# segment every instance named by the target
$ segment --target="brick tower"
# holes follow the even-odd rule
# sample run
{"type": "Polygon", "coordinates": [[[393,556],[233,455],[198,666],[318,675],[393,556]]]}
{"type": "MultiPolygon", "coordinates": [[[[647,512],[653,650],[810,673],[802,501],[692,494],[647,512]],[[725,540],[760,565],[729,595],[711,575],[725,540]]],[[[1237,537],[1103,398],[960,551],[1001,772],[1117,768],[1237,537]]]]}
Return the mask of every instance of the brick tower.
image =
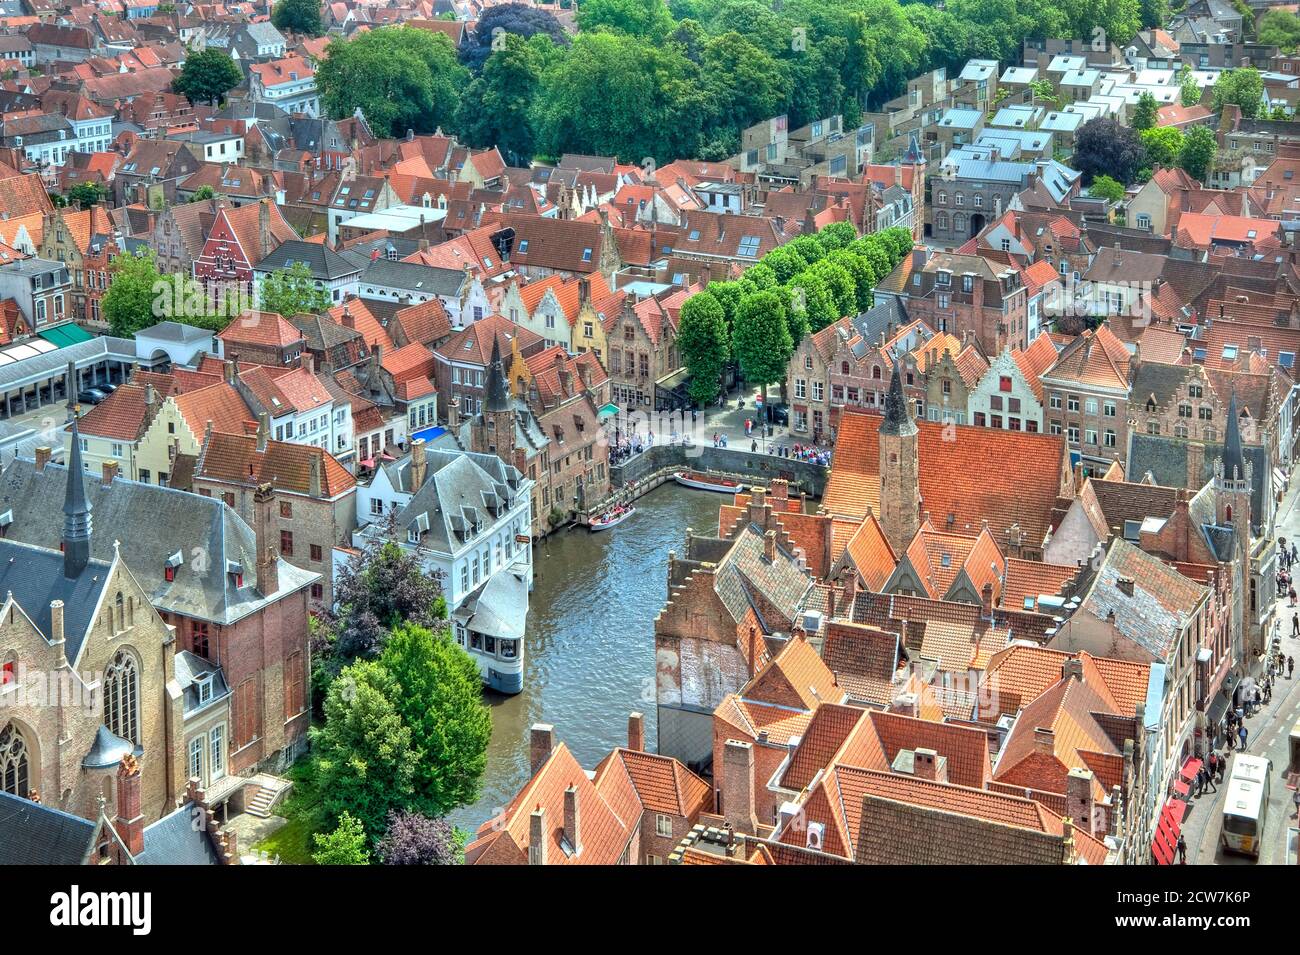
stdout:
{"type": "Polygon", "coordinates": [[[886,400],[884,418],[879,430],[879,470],[881,483],[879,522],[886,537],[896,553],[902,554],[919,529],[921,512],[917,445],[918,429],[912,417],[903,389],[900,369],[895,361],[886,400]]]}

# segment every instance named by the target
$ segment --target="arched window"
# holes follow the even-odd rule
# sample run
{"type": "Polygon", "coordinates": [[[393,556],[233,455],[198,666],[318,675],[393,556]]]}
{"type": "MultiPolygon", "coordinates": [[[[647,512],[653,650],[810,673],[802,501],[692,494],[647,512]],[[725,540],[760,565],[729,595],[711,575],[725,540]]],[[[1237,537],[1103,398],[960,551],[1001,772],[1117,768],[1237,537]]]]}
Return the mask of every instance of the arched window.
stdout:
{"type": "Polygon", "coordinates": [[[139,670],[134,657],[125,651],[119,650],[104,677],[104,725],[116,735],[138,745],[140,741],[139,732],[139,670]]]}
{"type": "Polygon", "coordinates": [[[841,364],[841,374],[845,375],[849,375],[849,365],[847,361],[843,361],[841,364]]]}
{"type": "Polygon", "coordinates": [[[125,615],[123,594],[119,591],[116,595],[115,600],[115,606],[114,627],[115,631],[119,632],[125,628],[125,615]]]}
{"type": "Polygon", "coordinates": [[[28,797],[30,789],[29,780],[29,755],[25,741],[15,726],[10,722],[0,732],[0,791],[24,798],[28,797]]]}
{"type": "Polygon", "coordinates": [[[872,378],[875,380],[879,380],[882,378],[881,369],[879,366],[874,366],[872,370],[872,378]]]}

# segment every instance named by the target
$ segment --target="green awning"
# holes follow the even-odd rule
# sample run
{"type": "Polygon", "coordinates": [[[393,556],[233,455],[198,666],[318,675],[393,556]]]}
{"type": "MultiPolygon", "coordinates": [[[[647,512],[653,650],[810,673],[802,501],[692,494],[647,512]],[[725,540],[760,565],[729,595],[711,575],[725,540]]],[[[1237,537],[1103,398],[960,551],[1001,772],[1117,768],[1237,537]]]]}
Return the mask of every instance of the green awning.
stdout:
{"type": "Polygon", "coordinates": [[[608,403],[600,408],[598,411],[598,419],[602,419],[619,413],[619,405],[612,403],[608,403]]]}
{"type": "Polygon", "coordinates": [[[38,332],[38,336],[61,348],[82,342],[91,340],[94,336],[72,322],[38,332]]]}

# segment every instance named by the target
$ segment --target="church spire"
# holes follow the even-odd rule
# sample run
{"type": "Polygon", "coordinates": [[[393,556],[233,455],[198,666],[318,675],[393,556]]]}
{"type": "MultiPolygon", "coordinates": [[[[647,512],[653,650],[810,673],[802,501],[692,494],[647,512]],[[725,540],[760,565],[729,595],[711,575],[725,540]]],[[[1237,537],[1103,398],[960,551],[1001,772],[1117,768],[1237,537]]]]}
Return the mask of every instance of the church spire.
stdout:
{"type": "Polygon", "coordinates": [[[1242,451],[1237,401],[1234,389],[1231,396],[1227,417],[1225,439],[1221,459],[1224,479],[1234,481],[1246,480],[1246,470],[1242,451]]]}
{"type": "Polygon", "coordinates": [[[904,435],[915,434],[917,430],[903,388],[899,363],[894,361],[889,389],[886,396],[884,419],[880,428],[880,434],[904,435]]]}
{"type": "Polygon", "coordinates": [[[499,339],[494,333],[493,338],[493,346],[488,373],[486,392],[486,398],[483,409],[486,412],[499,412],[509,410],[509,392],[506,382],[500,351],[499,339]]]}
{"type": "Polygon", "coordinates": [[[73,420],[71,435],[71,451],[68,465],[64,509],[63,547],[64,555],[64,576],[69,579],[77,579],[89,563],[92,531],[91,506],[86,496],[79,433],[76,420],[73,420]]]}

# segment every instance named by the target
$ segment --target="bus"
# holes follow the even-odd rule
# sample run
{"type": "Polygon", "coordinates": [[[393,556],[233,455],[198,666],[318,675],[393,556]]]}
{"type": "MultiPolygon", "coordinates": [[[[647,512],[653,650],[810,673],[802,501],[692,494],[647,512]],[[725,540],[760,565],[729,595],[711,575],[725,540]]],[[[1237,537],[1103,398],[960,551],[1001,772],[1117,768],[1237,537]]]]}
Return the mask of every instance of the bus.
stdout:
{"type": "Polygon", "coordinates": [[[1271,761],[1265,758],[1238,752],[1233,758],[1224,807],[1222,830],[1222,842],[1225,850],[1251,856],[1258,859],[1265,830],[1268,809],[1271,761]]]}

